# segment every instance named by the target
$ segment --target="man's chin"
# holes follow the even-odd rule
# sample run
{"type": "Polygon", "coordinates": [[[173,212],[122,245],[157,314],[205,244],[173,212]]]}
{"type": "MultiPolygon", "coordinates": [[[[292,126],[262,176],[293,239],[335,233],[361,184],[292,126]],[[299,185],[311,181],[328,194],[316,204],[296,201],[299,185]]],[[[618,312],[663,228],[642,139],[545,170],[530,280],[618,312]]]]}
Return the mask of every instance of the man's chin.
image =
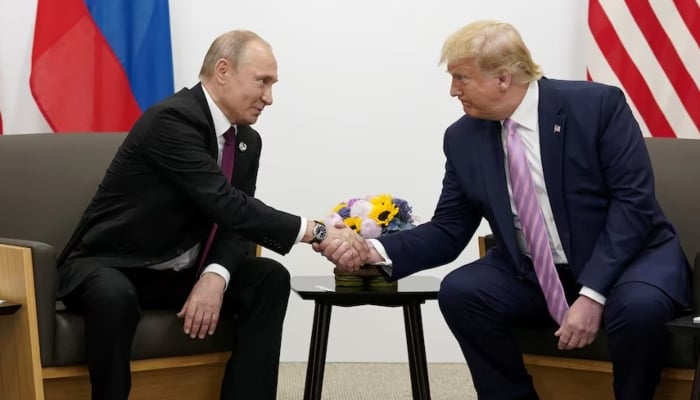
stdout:
{"type": "Polygon", "coordinates": [[[252,116],[248,118],[247,118],[245,122],[245,125],[252,125],[256,123],[258,119],[258,116],[252,116]]]}

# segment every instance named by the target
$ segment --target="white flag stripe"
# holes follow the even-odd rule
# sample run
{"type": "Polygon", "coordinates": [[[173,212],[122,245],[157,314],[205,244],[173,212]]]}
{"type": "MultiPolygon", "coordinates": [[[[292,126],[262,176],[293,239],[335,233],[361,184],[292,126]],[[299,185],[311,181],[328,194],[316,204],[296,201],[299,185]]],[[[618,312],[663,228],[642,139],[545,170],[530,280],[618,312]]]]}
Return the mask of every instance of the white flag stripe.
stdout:
{"type": "Polygon", "coordinates": [[[629,95],[610,66],[596,43],[589,29],[586,32],[586,47],[588,63],[587,67],[593,81],[609,84],[620,88],[626,96],[628,103],[637,121],[644,136],[651,137],[650,131],[637,108],[631,100],[629,95]]]}
{"type": "Polygon", "coordinates": [[[679,13],[677,7],[668,7],[668,0],[661,1],[652,1],[650,4],[667,34],[675,49],[696,85],[700,85],[700,73],[693,73],[693,71],[700,71],[700,48],[679,13]]]}
{"type": "Polygon", "coordinates": [[[656,101],[660,106],[676,136],[681,137],[689,134],[697,138],[698,130],[677,94],[666,73],[661,67],[644,36],[624,3],[615,1],[616,2],[600,2],[609,18],[625,48],[643,77],[656,101]]]}

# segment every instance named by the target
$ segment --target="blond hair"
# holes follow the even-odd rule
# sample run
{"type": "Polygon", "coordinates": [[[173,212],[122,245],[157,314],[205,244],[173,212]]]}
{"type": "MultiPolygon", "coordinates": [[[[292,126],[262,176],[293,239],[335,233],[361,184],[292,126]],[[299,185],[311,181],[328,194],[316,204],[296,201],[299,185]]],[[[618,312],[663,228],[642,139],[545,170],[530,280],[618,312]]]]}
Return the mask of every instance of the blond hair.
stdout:
{"type": "Polygon", "coordinates": [[[225,33],[216,38],[210,46],[205,56],[200,70],[199,77],[200,79],[213,77],[215,66],[217,61],[223,58],[229,61],[233,64],[234,68],[238,68],[245,56],[246,45],[252,41],[259,41],[270,47],[268,43],[255,33],[247,30],[234,30],[225,33]]]}
{"type": "Polygon", "coordinates": [[[542,77],[541,67],[534,62],[528,49],[517,30],[511,24],[495,21],[477,21],[458,30],[446,39],[441,52],[440,64],[450,64],[457,61],[468,59],[472,59],[483,73],[496,75],[505,70],[509,71],[516,82],[525,83],[536,80],[542,77]]]}

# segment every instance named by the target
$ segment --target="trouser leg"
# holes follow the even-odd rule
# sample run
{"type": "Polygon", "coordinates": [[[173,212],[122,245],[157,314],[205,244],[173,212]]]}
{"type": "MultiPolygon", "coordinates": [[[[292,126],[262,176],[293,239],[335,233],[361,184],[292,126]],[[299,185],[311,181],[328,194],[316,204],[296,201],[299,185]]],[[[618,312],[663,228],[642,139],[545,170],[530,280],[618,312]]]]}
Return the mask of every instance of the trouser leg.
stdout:
{"type": "Polygon", "coordinates": [[[86,355],[92,389],[92,400],[127,400],[131,385],[130,364],[130,356],[133,339],[140,316],[137,296],[133,286],[128,278],[118,270],[113,268],[98,268],[63,300],[67,307],[84,315],[85,323],[86,355]]]}
{"type": "Polygon", "coordinates": [[[668,354],[670,342],[670,334],[664,324],[673,318],[676,311],[674,302],[659,289],[649,284],[638,282],[629,282],[614,287],[606,303],[603,315],[604,325],[607,332],[609,348],[613,364],[614,388],[616,400],[648,400],[652,399],[668,354]]]}
{"type": "Polygon", "coordinates": [[[290,273],[280,264],[274,260],[263,258],[251,258],[231,278],[231,286],[227,292],[223,312],[231,312],[233,307],[238,316],[231,357],[227,364],[221,390],[221,398],[227,400],[255,399],[260,400],[272,400],[276,398],[282,330],[290,292],[290,273]]]}
{"type": "Polygon", "coordinates": [[[439,305],[448,325],[458,341],[470,369],[473,381],[480,400],[538,399],[531,380],[525,368],[520,349],[511,332],[511,326],[522,324],[544,325],[554,323],[549,316],[543,296],[537,284],[517,277],[511,273],[487,264],[481,264],[477,262],[454,270],[443,279],[438,296],[439,305]]]}

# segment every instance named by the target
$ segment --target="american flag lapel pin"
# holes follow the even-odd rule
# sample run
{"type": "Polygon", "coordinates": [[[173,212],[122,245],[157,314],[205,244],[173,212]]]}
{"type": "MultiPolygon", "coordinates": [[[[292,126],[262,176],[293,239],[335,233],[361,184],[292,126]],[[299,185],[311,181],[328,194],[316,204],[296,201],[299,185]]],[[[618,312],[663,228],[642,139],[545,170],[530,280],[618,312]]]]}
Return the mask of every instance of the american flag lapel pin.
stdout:
{"type": "Polygon", "coordinates": [[[553,133],[556,134],[560,133],[561,131],[561,126],[559,124],[555,124],[553,129],[553,133]]]}

